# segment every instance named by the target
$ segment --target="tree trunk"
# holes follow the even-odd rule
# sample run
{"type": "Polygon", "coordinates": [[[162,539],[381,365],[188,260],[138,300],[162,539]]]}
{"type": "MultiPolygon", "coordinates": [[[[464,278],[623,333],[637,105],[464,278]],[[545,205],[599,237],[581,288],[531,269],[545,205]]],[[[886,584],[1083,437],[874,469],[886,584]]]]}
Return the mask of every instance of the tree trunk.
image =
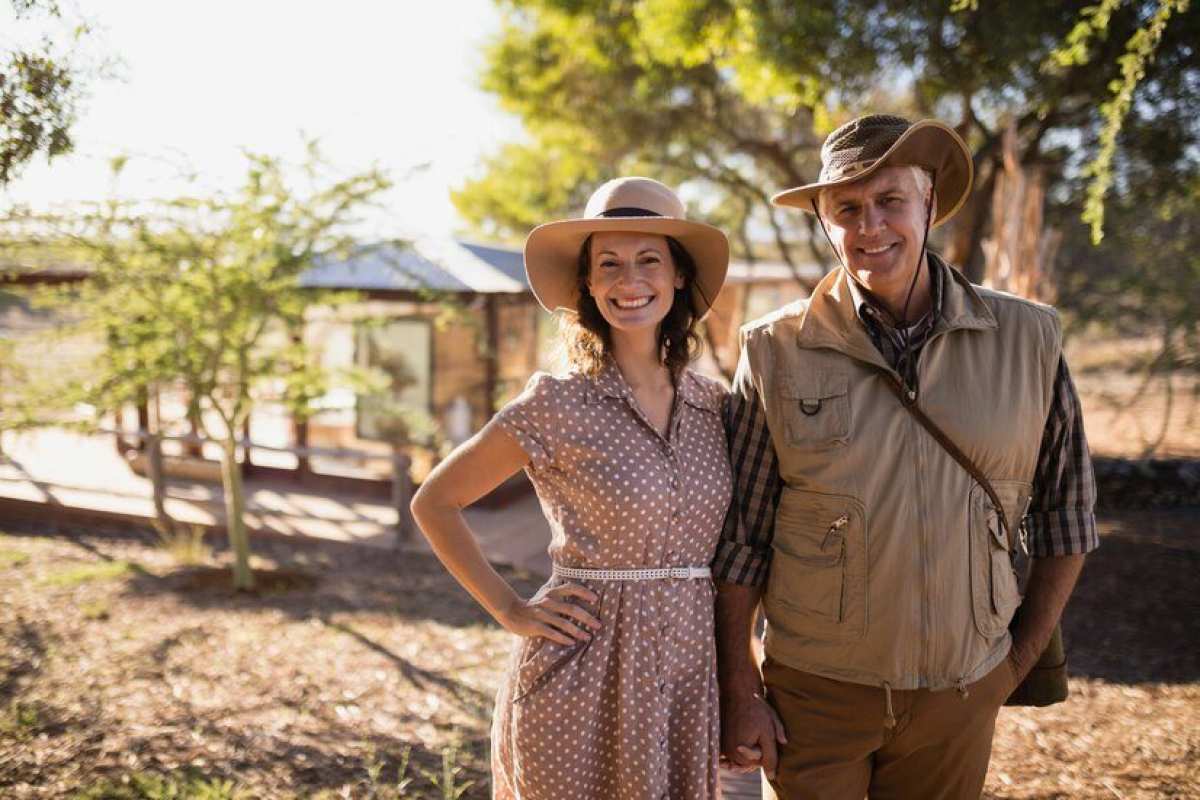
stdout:
{"type": "Polygon", "coordinates": [[[985,258],[985,283],[993,288],[1044,302],[1053,302],[1053,286],[1050,280],[1051,265],[1060,239],[1059,232],[1045,229],[1043,216],[1045,193],[1044,169],[1040,165],[1020,163],[1015,127],[1010,127],[1003,133],[1001,165],[997,172],[991,206],[991,237],[984,241],[982,247],[985,258]]]}
{"type": "Polygon", "coordinates": [[[249,543],[244,518],[244,503],[242,473],[237,460],[235,427],[229,434],[223,445],[222,466],[223,491],[225,503],[227,529],[231,548],[234,554],[233,583],[235,590],[249,590],[253,588],[254,581],[249,562],[249,543]]]}
{"type": "MultiPolygon", "coordinates": [[[[151,429],[149,403],[149,388],[144,386],[139,389],[136,406],[137,418],[137,427],[139,431],[147,431],[151,429]]],[[[137,450],[144,451],[145,445],[145,441],[140,438],[137,441],[137,450]]]]}
{"type": "Polygon", "coordinates": [[[392,499],[397,515],[396,530],[396,542],[398,546],[412,539],[414,524],[409,506],[413,495],[413,482],[411,476],[411,459],[402,445],[394,445],[392,455],[392,468],[393,472],[392,499]]]}
{"type": "Polygon", "coordinates": [[[243,477],[252,477],[254,464],[253,465],[251,450],[251,437],[250,416],[248,415],[243,423],[241,435],[244,443],[243,450],[242,473],[243,477]]]}
{"type": "Polygon", "coordinates": [[[193,397],[189,397],[187,416],[191,436],[195,437],[195,441],[189,441],[184,444],[184,452],[186,456],[198,459],[203,458],[203,445],[199,440],[202,433],[202,427],[200,418],[201,410],[198,401],[193,397]]]}
{"type": "Polygon", "coordinates": [[[309,445],[309,428],[307,418],[299,418],[292,416],[293,439],[296,448],[302,452],[297,453],[297,465],[296,472],[298,481],[302,483],[312,475],[310,455],[306,452],[309,445]]]}
{"type": "Polygon", "coordinates": [[[152,483],[153,501],[157,526],[161,535],[166,536],[174,532],[174,522],[165,509],[165,483],[161,437],[156,433],[150,433],[145,440],[147,463],[147,473],[152,483]]]}

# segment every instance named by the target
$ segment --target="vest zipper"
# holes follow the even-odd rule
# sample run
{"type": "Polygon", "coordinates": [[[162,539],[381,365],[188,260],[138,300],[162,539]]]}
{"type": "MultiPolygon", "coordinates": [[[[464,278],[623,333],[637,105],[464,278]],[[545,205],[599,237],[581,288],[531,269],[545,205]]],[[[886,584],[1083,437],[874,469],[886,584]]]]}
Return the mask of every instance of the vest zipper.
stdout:
{"type": "MultiPolygon", "coordinates": [[[[921,630],[922,634],[919,646],[919,669],[918,682],[928,676],[931,671],[930,664],[937,663],[931,650],[933,641],[931,616],[929,550],[927,531],[928,526],[925,511],[927,499],[922,475],[926,474],[927,465],[924,453],[924,437],[918,434],[913,439],[914,447],[917,452],[918,467],[914,475],[917,494],[916,510],[919,529],[917,533],[919,544],[921,581],[922,585],[921,600],[921,630]]],[[[922,346],[913,366],[914,382],[920,384],[920,367],[922,358],[935,334],[931,333],[922,346]]],[[[909,414],[909,431],[924,430],[909,414]]]]}
{"type": "Polygon", "coordinates": [[[834,521],[829,527],[826,535],[820,548],[824,551],[828,546],[830,538],[847,526],[849,522],[849,516],[843,513],[839,518],[834,521]]]}
{"type": "Polygon", "coordinates": [[[840,536],[837,562],[841,568],[842,572],[839,595],[839,605],[837,619],[839,624],[843,622],[845,618],[844,613],[846,589],[845,563],[846,551],[846,543],[845,536],[840,532],[849,524],[849,514],[842,514],[829,527],[821,546],[823,553],[829,544],[831,537],[836,535],[840,536]]]}
{"type": "MultiPolygon", "coordinates": [[[[917,468],[914,472],[914,481],[917,493],[916,512],[918,528],[917,533],[921,582],[921,604],[920,611],[921,635],[918,645],[918,681],[923,680],[930,672],[929,664],[934,663],[934,655],[931,651],[933,639],[931,630],[930,607],[930,576],[927,534],[927,522],[925,512],[926,494],[922,477],[927,467],[924,456],[922,437],[916,436],[913,440],[913,446],[917,455],[917,468]]],[[[910,430],[918,426],[915,420],[909,419],[910,430]]]]}

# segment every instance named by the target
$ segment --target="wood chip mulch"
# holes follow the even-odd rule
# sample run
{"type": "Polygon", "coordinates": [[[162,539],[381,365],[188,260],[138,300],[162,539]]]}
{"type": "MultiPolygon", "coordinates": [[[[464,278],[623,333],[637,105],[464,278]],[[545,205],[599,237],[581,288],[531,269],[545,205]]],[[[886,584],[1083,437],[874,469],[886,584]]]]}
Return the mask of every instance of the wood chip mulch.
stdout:
{"type": "MultiPolygon", "coordinates": [[[[483,614],[431,557],[312,542],[256,541],[256,567],[276,582],[256,594],[233,594],[212,567],[225,564],[224,552],[208,567],[181,567],[146,534],[130,531],[9,529],[0,538],[0,798],[157,797],[132,791],[146,775],[203,782],[212,797],[439,797],[443,757],[452,754],[458,784],[471,781],[464,798],[487,798],[488,729],[492,696],[509,651],[510,637],[483,614]],[[404,792],[396,792],[397,770],[406,751],[410,756],[404,792]],[[223,780],[234,788],[223,795],[210,789],[223,780]]],[[[1106,515],[1102,547],[1090,558],[1064,623],[1073,678],[1070,702],[1050,708],[1002,711],[986,798],[1195,798],[1200,790],[1200,510],[1106,515]]],[[[531,593],[541,581],[534,576],[505,571],[523,592],[531,593]]]]}

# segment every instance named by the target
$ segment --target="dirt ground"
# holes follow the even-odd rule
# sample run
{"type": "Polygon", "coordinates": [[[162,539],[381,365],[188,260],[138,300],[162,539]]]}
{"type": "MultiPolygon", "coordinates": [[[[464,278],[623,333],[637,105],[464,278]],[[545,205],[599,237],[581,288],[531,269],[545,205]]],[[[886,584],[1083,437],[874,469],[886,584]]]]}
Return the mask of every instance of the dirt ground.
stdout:
{"type": "MultiPolygon", "coordinates": [[[[234,596],[201,569],[179,567],[171,554],[147,537],[129,532],[9,530],[0,539],[0,796],[7,798],[449,797],[467,781],[464,798],[487,798],[487,743],[491,698],[510,646],[509,636],[489,621],[429,557],[318,543],[256,542],[259,568],[279,576],[278,585],[256,595],[234,596]],[[403,791],[397,791],[398,772],[407,752],[403,791]]],[[[1200,616],[1196,592],[1200,564],[1199,511],[1106,517],[1102,547],[1089,561],[1065,623],[1073,675],[1071,701],[1051,709],[1002,711],[986,796],[997,798],[1180,798],[1200,796],[1200,616]]],[[[507,571],[523,592],[533,591],[539,580],[507,571]]]]}

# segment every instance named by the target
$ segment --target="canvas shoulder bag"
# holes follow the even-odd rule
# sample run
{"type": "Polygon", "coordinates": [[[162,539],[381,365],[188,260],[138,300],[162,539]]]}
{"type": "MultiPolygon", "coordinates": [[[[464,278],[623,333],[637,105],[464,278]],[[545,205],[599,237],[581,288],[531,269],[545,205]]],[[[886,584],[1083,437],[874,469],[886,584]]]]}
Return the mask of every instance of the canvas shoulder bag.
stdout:
{"type": "MultiPolygon", "coordinates": [[[[1008,706],[1046,706],[1064,701],[1068,695],[1066,656],[1061,633],[1061,623],[1056,625],[1050,641],[1031,671],[1013,691],[1004,703],[1008,706]]],[[[1010,552],[1015,550],[1017,543],[1016,536],[1000,500],[989,480],[962,450],[915,404],[915,393],[910,393],[895,374],[884,373],[887,385],[897,396],[901,403],[957,463],[965,469],[983,489],[996,509],[1007,538],[1010,552]]],[[[1019,606],[1009,626],[1010,631],[1015,629],[1021,614],[1019,606]]]]}

